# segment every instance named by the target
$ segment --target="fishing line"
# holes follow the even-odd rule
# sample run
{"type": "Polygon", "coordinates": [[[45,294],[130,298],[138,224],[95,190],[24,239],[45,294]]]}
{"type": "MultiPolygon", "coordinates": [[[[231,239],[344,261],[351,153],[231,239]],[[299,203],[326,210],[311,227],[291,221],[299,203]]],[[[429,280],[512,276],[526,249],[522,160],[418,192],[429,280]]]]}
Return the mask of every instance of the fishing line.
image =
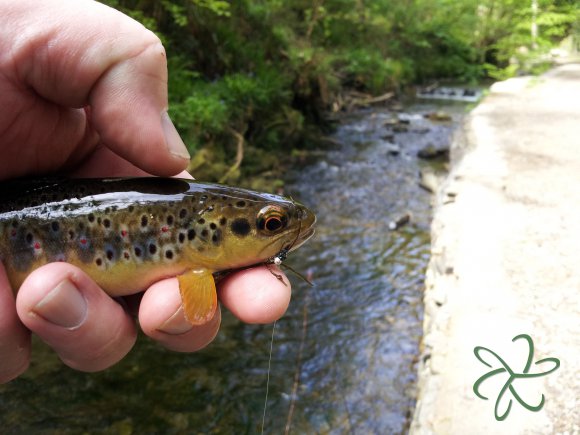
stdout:
{"type": "Polygon", "coordinates": [[[274,341],[275,329],[278,321],[274,321],[271,337],[270,344],[269,356],[267,372],[266,392],[263,411],[262,421],[261,434],[263,435],[265,427],[265,422],[269,392],[270,376],[271,370],[271,366],[273,351],[273,345],[274,341]]]}
{"type": "Polygon", "coordinates": [[[302,325],[302,334],[299,348],[297,356],[296,367],[291,395],[291,402],[287,417],[284,433],[284,435],[289,435],[290,431],[295,408],[297,395],[298,395],[298,388],[300,384],[300,380],[302,373],[303,355],[307,333],[308,323],[308,305],[310,292],[307,292],[304,299],[302,325]]]}

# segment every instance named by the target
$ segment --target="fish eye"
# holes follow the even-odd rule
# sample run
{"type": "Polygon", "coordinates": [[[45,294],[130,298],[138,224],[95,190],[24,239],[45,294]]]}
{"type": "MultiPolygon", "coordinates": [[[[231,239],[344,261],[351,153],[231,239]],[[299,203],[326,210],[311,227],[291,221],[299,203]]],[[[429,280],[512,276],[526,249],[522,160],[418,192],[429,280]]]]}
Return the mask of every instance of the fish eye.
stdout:
{"type": "Polygon", "coordinates": [[[264,231],[268,234],[274,234],[287,227],[288,220],[287,215],[285,211],[281,208],[277,206],[267,206],[262,209],[258,214],[257,219],[257,226],[258,230],[264,231]]]}

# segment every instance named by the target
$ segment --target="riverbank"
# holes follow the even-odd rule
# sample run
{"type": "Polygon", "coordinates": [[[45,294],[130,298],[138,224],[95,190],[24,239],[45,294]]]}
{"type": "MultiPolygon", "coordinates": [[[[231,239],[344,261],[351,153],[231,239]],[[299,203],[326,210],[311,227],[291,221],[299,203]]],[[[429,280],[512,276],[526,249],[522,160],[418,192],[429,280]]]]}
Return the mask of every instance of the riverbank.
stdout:
{"type": "Polygon", "coordinates": [[[538,78],[521,77],[494,85],[489,96],[472,112],[452,148],[453,170],[438,194],[432,233],[432,255],[428,269],[425,296],[424,338],[419,371],[419,396],[411,430],[412,434],[475,434],[580,433],[580,330],[580,275],[578,268],[580,259],[580,64],[569,64],[557,68],[538,78]],[[499,402],[498,417],[504,413],[511,398],[512,406],[504,421],[494,418],[494,408],[501,389],[508,379],[507,373],[499,373],[482,382],[480,392],[490,400],[479,399],[473,392],[474,383],[483,375],[503,365],[489,353],[481,353],[489,368],[474,356],[474,347],[481,346],[493,350],[518,374],[524,371],[529,352],[524,339],[512,340],[518,334],[529,334],[535,346],[529,373],[547,372],[554,364],[549,361],[539,365],[533,363],[548,357],[557,358],[561,364],[558,370],[546,376],[516,380],[512,386],[526,404],[536,406],[544,393],[545,405],[537,412],[532,412],[520,404],[508,390],[499,402]]]}

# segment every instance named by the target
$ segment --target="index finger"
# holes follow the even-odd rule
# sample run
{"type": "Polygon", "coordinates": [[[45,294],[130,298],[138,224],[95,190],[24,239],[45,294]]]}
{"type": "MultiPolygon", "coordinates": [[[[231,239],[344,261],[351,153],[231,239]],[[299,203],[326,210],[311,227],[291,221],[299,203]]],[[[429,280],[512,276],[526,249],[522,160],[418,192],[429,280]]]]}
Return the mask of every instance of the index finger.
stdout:
{"type": "Polygon", "coordinates": [[[0,384],[7,382],[15,378],[24,372],[28,368],[30,355],[30,332],[27,330],[18,317],[13,292],[7,278],[2,262],[0,262],[0,372],[0,384]]]}

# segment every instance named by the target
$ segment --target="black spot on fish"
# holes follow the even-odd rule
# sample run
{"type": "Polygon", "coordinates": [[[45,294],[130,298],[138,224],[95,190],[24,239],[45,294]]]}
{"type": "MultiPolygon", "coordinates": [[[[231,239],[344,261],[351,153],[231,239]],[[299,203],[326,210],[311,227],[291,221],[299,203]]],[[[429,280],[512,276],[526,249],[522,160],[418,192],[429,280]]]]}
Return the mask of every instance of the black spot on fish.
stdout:
{"type": "Polygon", "coordinates": [[[110,219],[106,218],[103,221],[103,225],[105,228],[109,228],[111,227],[111,223],[110,219]]]}
{"type": "Polygon", "coordinates": [[[18,221],[14,220],[11,223],[11,224],[13,228],[17,228],[19,224],[18,225],[18,221]]]}
{"type": "Polygon", "coordinates": [[[148,223],[148,219],[146,215],[143,215],[141,218],[141,225],[142,227],[146,227],[148,223]]]}
{"type": "Polygon", "coordinates": [[[29,244],[31,244],[33,240],[33,236],[32,233],[27,233],[25,239],[26,237],[26,242],[29,244]]]}
{"type": "Polygon", "coordinates": [[[90,213],[87,217],[88,221],[92,223],[95,221],[95,217],[94,214],[90,213]]]}
{"type": "Polygon", "coordinates": [[[132,205],[131,204],[128,208],[128,210],[131,214],[135,209],[136,208],[132,205]]]}
{"type": "Polygon", "coordinates": [[[102,264],[102,260],[101,258],[97,258],[95,261],[95,262],[97,266],[101,266],[102,264]]]}
{"type": "Polygon", "coordinates": [[[187,237],[189,241],[191,241],[195,239],[196,235],[196,231],[194,229],[190,229],[187,234],[187,237]]]}
{"type": "Polygon", "coordinates": [[[51,224],[51,227],[52,231],[57,232],[59,231],[60,227],[59,223],[57,221],[53,221],[51,224]]]}
{"type": "Polygon", "coordinates": [[[212,230],[216,230],[217,226],[213,221],[211,224],[210,222],[210,227],[212,230]]]}
{"type": "Polygon", "coordinates": [[[247,219],[243,218],[236,218],[232,223],[230,227],[233,233],[237,235],[242,237],[246,236],[250,233],[251,229],[251,227],[247,219]]]}
{"type": "Polygon", "coordinates": [[[72,240],[74,240],[75,236],[75,232],[73,230],[69,230],[68,235],[69,235],[69,239],[72,240]]]}
{"type": "Polygon", "coordinates": [[[179,215],[180,219],[184,219],[187,215],[187,210],[184,208],[180,210],[179,215]]]}
{"type": "Polygon", "coordinates": [[[216,230],[212,236],[212,240],[214,244],[219,245],[219,244],[221,241],[221,239],[222,233],[220,229],[216,230]]]}
{"type": "Polygon", "coordinates": [[[166,258],[170,260],[173,258],[173,251],[171,250],[167,250],[165,253],[166,258]]]}
{"type": "Polygon", "coordinates": [[[237,202],[236,201],[236,206],[240,208],[242,208],[246,206],[246,202],[242,200],[241,200],[237,202]]]}
{"type": "Polygon", "coordinates": [[[219,222],[221,226],[225,226],[227,222],[227,219],[224,217],[222,217],[219,222]]]}
{"type": "Polygon", "coordinates": [[[208,238],[207,237],[209,233],[207,229],[203,229],[201,232],[201,236],[204,238],[208,238]]]}
{"type": "Polygon", "coordinates": [[[151,255],[154,255],[157,251],[157,247],[154,243],[150,243],[148,248],[151,255]]]}
{"type": "Polygon", "coordinates": [[[198,223],[198,224],[202,225],[205,224],[205,219],[202,218],[197,221],[198,223]]]}
{"type": "Polygon", "coordinates": [[[166,221],[168,225],[172,225],[174,222],[174,216],[172,215],[168,215],[166,221]]]}
{"type": "Polygon", "coordinates": [[[186,235],[184,233],[180,233],[178,237],[179,243],[184,243],[186,235]]]}
{"type": "Polygon", "coordinates": [[[106,251],[106,255],[108,260],[111,261],[114,259],[114,254],[113,250],[110,250],[110,249],[106,251]]]}
{"type": "Polygon", "coordinates": [[[136,257],[141,257],[142,253],[142,249],[140,247],[136,246],[134,248],[134,252],[136,257]]]}

